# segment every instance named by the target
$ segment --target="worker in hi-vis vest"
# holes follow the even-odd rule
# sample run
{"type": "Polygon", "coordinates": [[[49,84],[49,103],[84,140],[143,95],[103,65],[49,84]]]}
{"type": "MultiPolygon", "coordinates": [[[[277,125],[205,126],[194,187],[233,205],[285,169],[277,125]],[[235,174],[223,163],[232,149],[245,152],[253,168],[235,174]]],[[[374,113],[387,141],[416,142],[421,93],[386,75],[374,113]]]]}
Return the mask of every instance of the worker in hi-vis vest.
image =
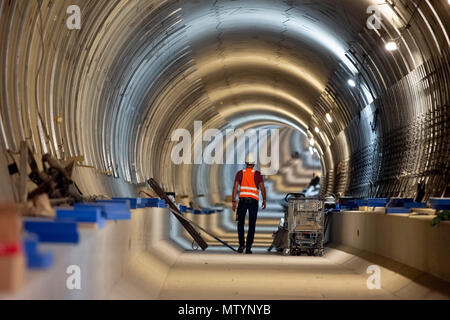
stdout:
{"type": "Polygon", "coordinates": [[[247,255],[252,253],[251,249],[253,244],[258,210],[259,206],[259,190],[261,190],[263,201],[262,208],[266,210],[266,190],[264,184],[263,178],[260,172],[255,170],[256,160],[254,156],[250,154],[246,159],[246,169],[238,172],[236,176],[232,195],[233,207],[233,211],[237,210],[236,215],[238,223],[239,248],[237,253],[243,253],[245,248],[247,255]],[[249,213],[249,225],[247,237],[247,241],[245,244],[244,228],[247,210],[249,213]],[[237,205],[236,196],[239,187],[240,185],[239,198],[239,202],[237,205]]]}

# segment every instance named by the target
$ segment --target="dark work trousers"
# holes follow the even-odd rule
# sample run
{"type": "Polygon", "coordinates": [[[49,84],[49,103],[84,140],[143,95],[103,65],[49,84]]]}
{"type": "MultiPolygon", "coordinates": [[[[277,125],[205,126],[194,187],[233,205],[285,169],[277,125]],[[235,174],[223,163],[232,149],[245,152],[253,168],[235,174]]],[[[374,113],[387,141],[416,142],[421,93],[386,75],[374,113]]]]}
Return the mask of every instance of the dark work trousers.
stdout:
{"type": "Polygon", "coordinates": [[[244,247],[245,243],[244,228],[246,216],[247,211],[249,211],[249,227],[247,236],[246,249],[249,250],[251,249],[253,244],[255,232],[256,223],[259,203],[256,199],[250,198],[241,198],[239,202],[237,210],[238,222],[238,231],[239,241],[240,247],[244,247]]]}

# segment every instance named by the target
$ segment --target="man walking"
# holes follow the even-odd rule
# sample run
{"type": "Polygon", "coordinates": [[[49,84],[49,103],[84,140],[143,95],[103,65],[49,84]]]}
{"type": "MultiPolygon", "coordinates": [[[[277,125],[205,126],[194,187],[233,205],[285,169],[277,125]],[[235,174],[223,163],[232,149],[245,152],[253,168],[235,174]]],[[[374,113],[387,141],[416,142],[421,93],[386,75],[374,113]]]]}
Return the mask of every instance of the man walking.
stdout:
{"type": "Polygon", "coordinates": [[[261,190],[263,201],[262,208],[266,210],[266,192],[263,179],[261,173],[255,170],[256,160],[253,155],[249,154],[246,159],[246,169],[239,171],[236,176],[232,195],[233,203],[233,211],[237,211],[238,230],[239,240],[239,246],[238,253],[243,253],[244,249],[246,250],[246,254],[252,254],[251,248],[253,244],[258,210],[259,206],[259,190],[261,190]],[[245,244],[244,228],[247,211],[249,211],[249,225],[247,237],[247,241],[245,244]],[[240,186],[239,199],[239,204],[237,204],[236,197],[239,185],[240,186]]]}

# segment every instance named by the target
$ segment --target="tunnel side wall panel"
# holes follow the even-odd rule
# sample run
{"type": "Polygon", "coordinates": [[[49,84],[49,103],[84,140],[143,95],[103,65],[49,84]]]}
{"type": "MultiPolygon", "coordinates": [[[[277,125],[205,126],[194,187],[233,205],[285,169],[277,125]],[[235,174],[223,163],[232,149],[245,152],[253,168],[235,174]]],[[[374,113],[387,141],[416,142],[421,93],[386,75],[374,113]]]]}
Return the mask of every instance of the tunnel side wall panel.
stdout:
{"type": "Polygon", "coordinates": [[[389,258],[435,276],[450,282],[450,261],[448,257],[450,246],[450,222],[443,222],[435,227],[431,227],[429,218],[412,218],[374,213],[345,212],[333,215],[332,232],[332,241],[337,244],[341,244],[389,258]]]}

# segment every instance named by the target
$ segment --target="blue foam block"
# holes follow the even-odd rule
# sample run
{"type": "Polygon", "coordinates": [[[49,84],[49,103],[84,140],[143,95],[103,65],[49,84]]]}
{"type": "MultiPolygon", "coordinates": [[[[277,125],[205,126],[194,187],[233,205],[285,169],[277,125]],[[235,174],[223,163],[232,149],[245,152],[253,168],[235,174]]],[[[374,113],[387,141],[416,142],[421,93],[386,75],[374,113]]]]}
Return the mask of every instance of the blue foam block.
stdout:
{"type": "Polygon", "coordinates": [[[38,255],[31,255],[27,256],[27,267],[30,269],[46,269],[52,266],[53,262],[54,256],[52,252],[44,252],[46,253],[41,253],[38,255]]]}
{"type": "Polygon", "coordinates": [[[105,205],[110,207],[114,207],[123,209],[130,210],[131,209],[130,204],[130,200],[99,200],[95,203],[105,205]]]}
{"type": "Polygon", "coordinates": [[[410,198],[391,198],[389,202],[388,201],[388,206],[391,207],[399,208],[400,207],[404,207],[405,203],[410,203],[414,202],[414,199],[410,198]]]}
{"type": "Polygon", "coordinates": [[[215,211],[211,209],[207,208],[203,208],[201,212],[203,214],[209,215],[215,213],[215,211]]]}
{"type": "Polygon", "coordinates": [[[50,267],[53,263],[53,257],[54,257],[52,252],[44,252],[42,253],[38,251],[38,246],[37,237],[28,236],[24,239],[23,243],[27,264],[28,269],[44,269],[50,267]]]}
{"type": "Polygon", "coordinates": [[[404,207],[407,208],[427,208],[426,203],[407,202],[405,204],[404,202],[404,207]]]}
{"type": "Polygon", "coordinates": [[[79,234],[77,233],[69,233],[57,232],[54,232],[50,233],[37,233],[39,241],[41,242],[56,243],[67,243],[78,244],[79,242],[79,234]]]}
{"type": "Polygon", "coordinates": [[[80,207],[76,209],[69,209],[61,208],[56,210],[56,215],[58,219],[73,219],[79,222],[89,222],[96,223],[101,220],[101,208],[97,207],[80,207]]]}
{"type": "Polygon", "coordinates": [[[113,198],[113,200],[118,201],[129,201],[130,207],[130,209],[136,209],[140,206],[142,205],[142,198],[113,198]]]}
{"type": "Polygon", "coordinates": [[[344,210],[349,210],[358,209],[359,206],[358,205],[355,201],[347,201],[347,203],[341,207],[344,210]]]}
{"type": "Polygon", "coordinates": [[[33,220],[24,220],[24,229],[28,232],[36,234],[38,239],[40,242],[63,243],[78,243],[79,241],[78,227],[76,221],[68,220],[44,220],[37,219],[33,220]]]}
{"type": "Polygon", "coordinates": [[[369,199],[368,200],[368,207],[385,207],[388,201],[388,199],[386,198],[371,198],[369,199]]]}
{"type": "Polygon", "coordinates": [[[33,234],[27,234],[23,241],[23,247],[25,251],[25,253],[34,253],[38,251],[38,243],[37,236],[33,234]]]}
{"type": "Polygon", "coordinates": [[[130,210],[128,205],[128,201],[122,201],[118,202],[114,201],[107,202],[105,201],[89,204],[76,204],[74,208],[99,208],[101,211],[101,217],[107,220],[127,220],[131,219],[131,215],[130,210]]]}
{"type": "Polygon", "coordinates": [[[179,208],[180,212],[185,213],[187,212],[187,207],[182,205],[180,205],[179,208]]]}
{"type": "Polygon", "coordinates": [[[54,232],[59,233],[77,233],[78,231],[76,221],[41,220],[37,219],[35,220],[24,220],[24,226],[25,230],[31,233],[50,233],[54,232]]]}
{"type": "Polygon", "coordinates": [[[398,207],[389,207],[391,208],[387,208],[386,211],[387,214],[407,214],[411,213],[411,209],[410,208],[398,207]]]}
{"type": "Polygon", "coordinates": [[[108,220],[130,220],[131,218],[131,213],[129,212],[107,212],[105,216],[105,219],[108,220]]]}
{"type": "Polygon", "coordinates": [[[56,213],[58,219],[72,219],[78,222],[87,223],[97,223],[100,229],[105,226],[105,220],[102,215],[102,208],[97,206],[79,206],[75,209],[67,209],[63,208],[57,209],[56,213]]]}
{"type": "Polygon", "coordinates": [[[431,204],[444,205],[450,205],[450,198],[430,198],[429,200],[431,204]]]}
{"type": "Polygon", "coordinates": [[[366,199],[356,199],[355,202],[358,206],[359,207],[364,207],[368,206],[368,200],[366,199]]]}
{"type": "Polygon", "coordinates": [[[157,198],[150,198],[152,199],[147,199],[147,206],[150,207],[164,208],[166,207],[166,203],[165,200],[157,198]]]}
{"type": "Polygon", "coordinates": [[[429,201],[432,208],[438,210],[450,210],[450,198],[430,198],[429,201]]]}

